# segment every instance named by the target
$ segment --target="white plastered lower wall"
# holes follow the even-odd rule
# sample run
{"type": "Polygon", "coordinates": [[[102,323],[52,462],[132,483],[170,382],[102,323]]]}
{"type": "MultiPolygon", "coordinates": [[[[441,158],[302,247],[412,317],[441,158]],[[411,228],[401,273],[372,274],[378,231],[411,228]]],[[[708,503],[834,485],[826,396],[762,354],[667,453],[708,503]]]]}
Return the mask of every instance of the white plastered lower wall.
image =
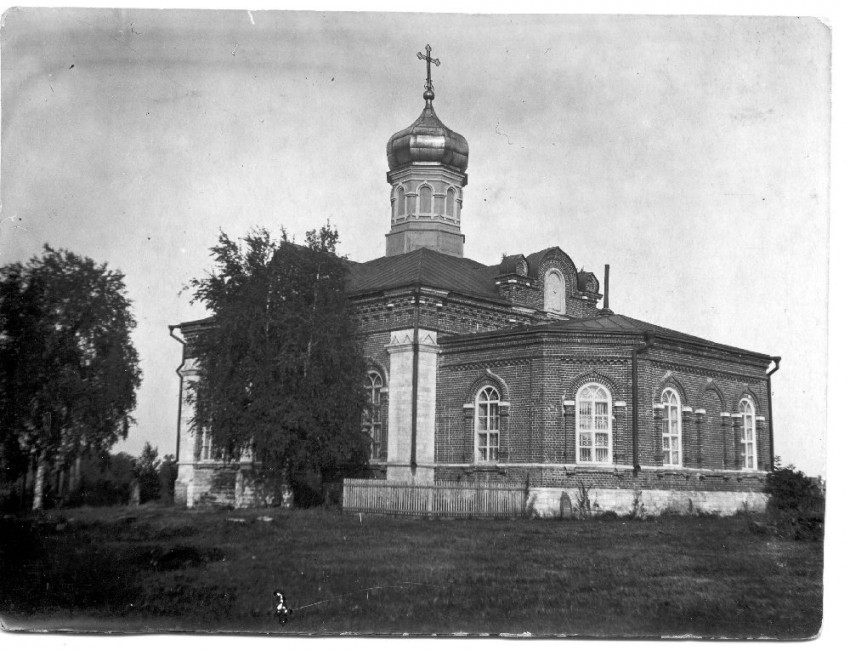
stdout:
{"type": "MultiPolygon", "coordinates": [[[[711,491],[599,489],[589,488],[584,507],[589,506],[592,514],[611,512],[624,516],[640,512],[646,515],[657,515],[664,513],[732,515],[741,511],[764,512],[768,498],[768,494],[749,491],[711,491]]],[[[575,517],[581,508],[582,496],[578,488],[562,488],[530,487],[527,507],[535,517],[575,517]]]]}

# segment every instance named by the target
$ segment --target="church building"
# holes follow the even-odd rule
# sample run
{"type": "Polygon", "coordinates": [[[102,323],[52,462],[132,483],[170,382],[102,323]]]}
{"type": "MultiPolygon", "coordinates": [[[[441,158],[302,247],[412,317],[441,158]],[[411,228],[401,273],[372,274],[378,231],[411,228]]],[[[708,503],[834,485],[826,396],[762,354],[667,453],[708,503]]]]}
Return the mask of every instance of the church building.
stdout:
{"type": "MultiPolygon", "coordinates": [[[[612,312],[607,303],[608,265],[601,277],[582,269],[556,243],[538,252],[520,252],[484,263],[464,257],[463,200],[470,151],[466,138],[442,124],[435,111],[429,46],[423,57],[429,69],[422,113],[410,126],[394,134],[387,143],[390,224],[384,257],[351,265],[347,293],[358,322],[369,369],[363,385],[374,408],[364,423],[372,438],[371,464],[375,478],[409,484],[455,481],[468,483],[526,485],[529,509],[541,517],[563,513],[563,496],[587,491],[596,509],[626,513],[639,500],[650,513],[663,511],[728,513],[765,507],[764,476],[772,469],[773,449],[770,377],[779,367],[779,358],[713,342],[612,312]]],[[[190,426],[192,404],[187,393],[187,381],[197,370],[188,344],[184,344],[178,441],[177,500],[190,506],[207,503],[251,504],[253,497],[245,471],[251,460],[228,464],[213,458],[207,437],[197,436],[190,426]]],[[[211,323],[210,319],[172,325],[190,345],[193,333],[211,323]]]]}

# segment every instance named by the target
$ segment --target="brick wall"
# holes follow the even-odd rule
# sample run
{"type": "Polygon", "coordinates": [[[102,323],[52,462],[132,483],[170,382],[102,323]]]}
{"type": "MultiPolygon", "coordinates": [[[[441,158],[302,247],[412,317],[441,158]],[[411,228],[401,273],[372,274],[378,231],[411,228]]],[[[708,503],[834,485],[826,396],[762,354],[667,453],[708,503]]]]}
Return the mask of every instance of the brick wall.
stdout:
{"type": "Polygon", "coordinates": [[[645,489],[669,489],[730,490],[743,482],[746,490],[763,490],[762,474],[744,471],[741,464],[740,431],[734,427],[734,417],[719,415],[736,409],[741,396],[749,396],[756,406],[756,414],[764,418],[758,426],[758,471],[770,469],[765,368],[756,360],[734,355],[688,350],[685,346],[656,344],[638,359],[639,465],[647,470],[633,477],[632,394],[631,350],[643,343],[642,337],[518,332],[513,335],[488,338],[483,341],[446,341],[439,359],[436,434],[436,459],[438,464],[470,464],[470,468],[439,468],[436,478],[451,479],[478,475],[500,481],[530,480],[535,485],[574,485],[586,472],[576,465],[576,408],[563,402],[575,400],[578,389],[589,381],[604,385],[612,396],[612,462],[624,472],[608,468],[592,475],[594,481],[610,488],[634,488],[636,482],[645,489]],[[500,468],[474,465],[474,402],[478,390],[487,383],[497,388],[507,404],[501,409],[500,468]],[[680,395],[681,405],[694,411],[682,413],[683,468],[662,467],[660,410],[655,408],[665,387],[674,387],[680,395]],[[560,470],[510,468],[512,464],[564,464],[560,470]]]}

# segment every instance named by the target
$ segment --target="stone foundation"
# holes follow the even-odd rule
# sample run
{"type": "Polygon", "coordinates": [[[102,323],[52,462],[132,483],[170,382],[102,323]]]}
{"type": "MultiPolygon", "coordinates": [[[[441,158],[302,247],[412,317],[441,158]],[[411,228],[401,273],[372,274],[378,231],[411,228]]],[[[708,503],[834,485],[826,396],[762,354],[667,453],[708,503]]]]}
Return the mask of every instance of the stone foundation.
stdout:
{"type": "Polygon", "coordinates": [[[741,491],[657,490],[589,488],[585,491],[575,488],[530,487],[527,507],[535,517],[549,518],[553,517],[574,518],[589,512],[589,515],[599,515],[606,512],[613,512],[619,516],[638,515],[652,516],[667,513],[698,515],[705,514],[728,516],[742,511],[764,512],[769,496],[764,492],[741,491]]]}
{"type": "Polygon", "coordinates": [[[280,488],[280,500],[275,497],[276,491],[269,487],[265,487],[257,472],[252,466],[244,464],[213,463],[181,464],[178,471],[178,477],[175,483],[175,503],[190,508],[202,506],[213,506],[233,508],[247,508],[274,507],[291,508],[293,503],[293,492],[288,483],[280,488]]]}

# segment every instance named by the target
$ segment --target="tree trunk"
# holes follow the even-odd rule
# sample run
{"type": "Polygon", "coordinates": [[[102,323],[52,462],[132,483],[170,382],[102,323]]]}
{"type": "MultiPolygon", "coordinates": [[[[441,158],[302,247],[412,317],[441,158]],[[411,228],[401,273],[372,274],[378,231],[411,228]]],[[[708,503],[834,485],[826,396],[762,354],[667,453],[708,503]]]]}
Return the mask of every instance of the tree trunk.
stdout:
{"type": "Polygon", "coordinates": [[[70,481],[69,492],[74,493],[78,491],[80,482],[80,474],[81,458],[79,454],[78,454],[75,459],[71,473],[70,481]]]}
{"type": "Polygon", "coordinates": [[[45,478],[47,470],[47,454],[46,450],[42,450],[39,456],[38,461],[34,485],[33,506],[34,511],[43,510],[43,499],[45,478]]]}

